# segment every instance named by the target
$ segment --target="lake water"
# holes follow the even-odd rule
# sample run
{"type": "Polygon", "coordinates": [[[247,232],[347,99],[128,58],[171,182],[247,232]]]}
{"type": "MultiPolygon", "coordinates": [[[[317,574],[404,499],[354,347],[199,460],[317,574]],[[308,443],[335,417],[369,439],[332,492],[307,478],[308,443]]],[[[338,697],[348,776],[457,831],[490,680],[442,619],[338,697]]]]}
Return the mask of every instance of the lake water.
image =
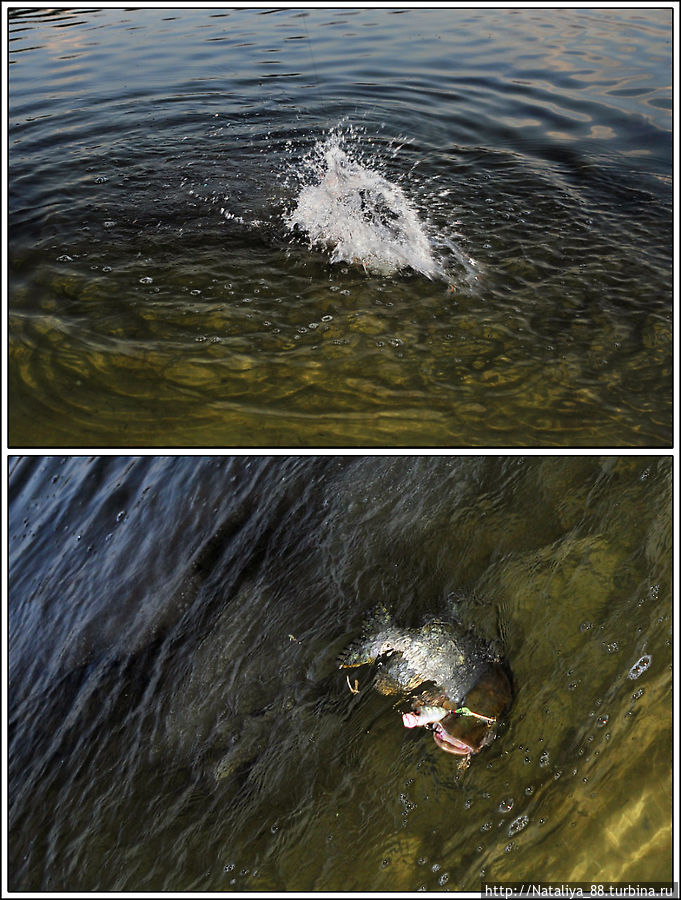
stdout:
{"type": "Polygon", "coordinates": [[[13,447],[78,446],[325,446],[528,446],[667,447],[672,439],[671,9],[125,9],[11,10],[9,22],[9,435],[13,447]]]}
{"type": "Polygon", "coordinates": [[[9,887],[14,890],[406,891],[480,889],[480,880],[653,881],[672,878],[672,468],[670,458],[608,457],[109,457],[20,457],[10,460],[9,845],[9,887]],[[351,694],[336,659],[378,602],[407,624],[428,613],[457,616],[486,638],[501,632],[515,684],[515,700],[496,741],[461,771],[422,729],[405,730],[392,699],[372,690],[375,668],[355,669],[360,693],[351,694]]]}

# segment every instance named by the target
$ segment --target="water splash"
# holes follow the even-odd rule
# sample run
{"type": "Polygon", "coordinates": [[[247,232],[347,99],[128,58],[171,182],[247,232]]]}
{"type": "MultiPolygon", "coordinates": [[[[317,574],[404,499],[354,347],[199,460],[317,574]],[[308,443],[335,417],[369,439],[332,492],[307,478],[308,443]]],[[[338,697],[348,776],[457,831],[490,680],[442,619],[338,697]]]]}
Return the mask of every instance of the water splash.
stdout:
{"type": "MultiPolygon", "coordinates": [[[[329,251],[331,263],[345,262],[362,265],[367,272],[386,274],[409,268],[431,279],[436,278],[450,279],[449,273],[434,249],[427,223],[421,220],[417,208],[401,187],[388,179],[373,164],[378,161],[364,159],[353,151],[352,142],[338,129],[317,143],[305,161],[301,187],[292,210],[283,217],[290,231],[304,234],[310,246],[329,251]]],[[[475,263],[452,242],[447,244],[469,275],[476,277],[475,263]]]]}

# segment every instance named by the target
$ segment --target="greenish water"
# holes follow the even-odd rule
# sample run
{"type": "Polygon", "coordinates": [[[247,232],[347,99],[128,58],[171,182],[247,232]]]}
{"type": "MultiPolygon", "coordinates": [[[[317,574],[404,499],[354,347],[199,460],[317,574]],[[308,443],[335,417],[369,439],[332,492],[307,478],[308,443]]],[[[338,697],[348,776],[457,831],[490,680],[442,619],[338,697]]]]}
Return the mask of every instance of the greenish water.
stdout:
{"type": "MultiPolygon", "coordinates": [[[[10,18],[9,436],[12,446],[202,447],[419,446],[668,447],[672,439],[671,11],[667,10],[310,9],[306,10],[104,9],[13,12],[10,18]],[[305,164],[333,133],[362,172],[398,187],[414,210],[439,272],[430,279],[413,265],[386,274],[365,267],[370,240],[355,242],[357,255],[332,263],[333,246],[310,245],[304,229],[289,226],[302,190],[325,176],[305,164]],[[460,263],[464,256],[476,262],[473,280],[460,263]]],[[[321,220],[332,235],[348,224],[343,203],[321,220]]],[[[354,205],[365,203],[355,184],[354,205]]]]}
{"type": "Polygon", "coordinates": [[[672,465],[665,457],[115,457],[10,459],[10,520],[8,870],[11,890],[386,891],[479,890],[481,880],[646,881],[672,879],[672,465]],[[429,613],[457,616],[488,638],[501,629],[516,696],[496,741],[461,771],[423,729],[405,729],[392,699],[373,691],[374,668],[356,669],[360,693],[350,694],[336,657],[378,601],[406,625],[429,613]]]}

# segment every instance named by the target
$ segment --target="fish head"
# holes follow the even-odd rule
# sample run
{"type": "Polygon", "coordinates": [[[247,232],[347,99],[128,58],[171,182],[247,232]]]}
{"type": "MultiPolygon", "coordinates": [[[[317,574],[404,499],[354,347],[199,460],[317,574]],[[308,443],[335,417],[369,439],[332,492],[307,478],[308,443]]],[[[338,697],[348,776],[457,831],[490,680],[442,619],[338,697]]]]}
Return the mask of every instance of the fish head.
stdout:
{"type": "Polygon", "coordinates": [[[432,725],[433,735],[436,745],[444,751],[459,756],[469,756],[479,752],[493,741],[497,730],[497,722],[510,705],[512,698],[512,689],[509,676],[503,665],[495,662],[486,666],[478,680],[468,693],[460,707],[466,712],[452,711],[432,725]]]}

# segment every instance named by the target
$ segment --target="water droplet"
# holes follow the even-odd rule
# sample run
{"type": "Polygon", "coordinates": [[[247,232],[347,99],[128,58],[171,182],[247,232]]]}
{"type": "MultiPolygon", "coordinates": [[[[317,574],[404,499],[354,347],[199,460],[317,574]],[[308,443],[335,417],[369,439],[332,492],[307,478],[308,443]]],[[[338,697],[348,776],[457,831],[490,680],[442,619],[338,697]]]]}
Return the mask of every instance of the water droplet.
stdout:
{"type": "Polygon", "coordinates": [[[513,808],[514,802],[513,797],[508,797],[502,799],[499,803],[498,807],[498,811],[502,813],[508,812],[513,808]]]}
{"type": "Polygon", "coordinates": [[[607,723],[609,718],[608,714],[604,714],[600,716],[597,719],[596,723],[598,727],[604,727],[607,723]]]}
{"type": "Polygon", "coordinates": [[[123,509],[121,512],[120,510],[116,517],[116,521],[119,522],[123,520],[126,516],[126,513],[123,509]]]}

